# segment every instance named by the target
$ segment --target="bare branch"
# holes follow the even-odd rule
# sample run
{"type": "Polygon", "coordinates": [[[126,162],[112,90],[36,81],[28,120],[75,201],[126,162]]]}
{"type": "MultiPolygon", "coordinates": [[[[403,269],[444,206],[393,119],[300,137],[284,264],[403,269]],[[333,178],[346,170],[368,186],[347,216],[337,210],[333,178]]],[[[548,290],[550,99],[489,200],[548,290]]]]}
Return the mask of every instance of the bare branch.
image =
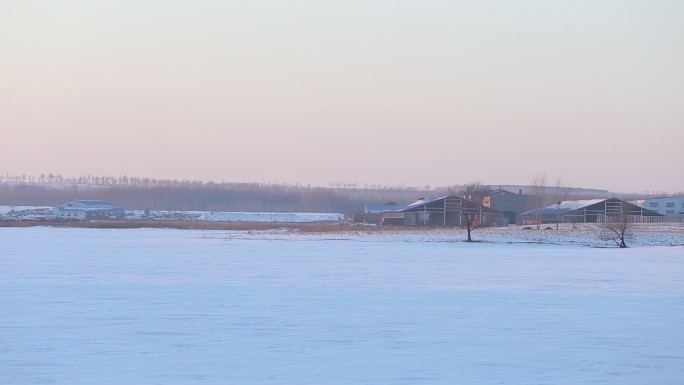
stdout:
{"type": "Polygon", "coordinates": [[[599,235],[602,240],[614,242],[619,248],[627,248],[626,240],[630,238],[631,234],[631,230],[633,223],[629,215],[625,211],[625,207],[617,216],[606,216],[602,227],[604,231],[599,235]]]}

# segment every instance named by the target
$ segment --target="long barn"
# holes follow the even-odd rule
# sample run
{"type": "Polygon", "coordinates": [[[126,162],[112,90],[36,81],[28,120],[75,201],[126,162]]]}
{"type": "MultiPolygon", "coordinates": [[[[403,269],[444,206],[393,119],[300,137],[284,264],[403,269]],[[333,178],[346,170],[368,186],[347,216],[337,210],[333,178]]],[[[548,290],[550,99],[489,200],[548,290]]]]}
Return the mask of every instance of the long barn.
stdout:
{"type": "Polygon", "coordinates": [[[101,200],[84,200],[79,199],[57,206],[54,210],[54,214],[56,218],[61,219],[89,220],[96,219],[123,219],[125,216],[125,212],[123,208],[114,204],[113,203],[101,200]]]}
{"type": "Polygon", "coordinates": [[[616,198],[611,198],[607,199],[580,200],[572,201],[564,201],[545,207],[525,212],[521,216],[523,224],[552,223],[600,223],[613,222],[626,215],[631,222],[642,222],[646,223],[657,222],[662,222],[664,216],[658,213],[616,198]]]}
{"type": "Polygon", "coordinates": [[[484,225],[501,224],[501,213],[497,211],[457,196],[451,195],[434,198],[422,198],[408,204],[400,205],[391,204],[381,205],[367,205],[365,211],[367,223],[373,223],[381,225],[431,226],[464,226],[468,219],[475,219],[477,224],[484,225]]]}

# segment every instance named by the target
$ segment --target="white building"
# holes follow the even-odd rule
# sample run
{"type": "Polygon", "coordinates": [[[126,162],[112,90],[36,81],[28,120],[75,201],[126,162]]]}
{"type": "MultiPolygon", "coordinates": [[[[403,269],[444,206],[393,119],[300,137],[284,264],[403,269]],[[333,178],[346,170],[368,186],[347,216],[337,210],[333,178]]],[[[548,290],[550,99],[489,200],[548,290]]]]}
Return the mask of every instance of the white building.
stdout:
{"type": "Polygon", "coordinates": [[[678,196],[674,197],[667,197],[643,199],[633,201],[634,204],[649,210],[654,211],[666,216],[665,221],[682,221],[684,218],[684,196],[678,196]]]}
{"type": "Polygon", "coordinates": [[[54,210],[54,214],[58,219],[75,220],[108,219],[119,219],[124,218],[125,213],[123,208],[106,201],[98,200],[76,200],[57,206],[54,210]]]}

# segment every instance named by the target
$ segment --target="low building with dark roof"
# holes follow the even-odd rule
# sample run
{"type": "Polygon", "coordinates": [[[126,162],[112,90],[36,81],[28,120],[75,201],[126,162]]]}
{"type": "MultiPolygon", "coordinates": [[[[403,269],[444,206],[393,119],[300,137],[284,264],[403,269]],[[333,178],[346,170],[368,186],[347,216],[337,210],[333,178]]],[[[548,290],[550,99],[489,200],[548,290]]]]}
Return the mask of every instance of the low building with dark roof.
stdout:
{"type": "Polygon", "coordinates": [[[616,198],[610,198],[608,199],[598,199],[586,200],[564,201],[541,208],[525,212],[521,216],[523,224],[554,223],[598,223],[615,222],[626,215],[631,222],[642,222],[647,223],[663,221],[663,215],[658,213],[616,198]]]}
{"type": "Polygon", "coordinates": [[[57,219],[74,220],[116,219],[123,219],[125,216],[124,208],[107,201],[99,200],[73,200],[73,201],[57,206],[54,210],[54,214],[57,219]]]}
{"type": "Polygon", "coordinates": [[[431,226],[464,226],[468,219],[476,219],[476,224],[487,225],[501,224],[501,213],[497,211],[457,196],[452,195],[434,198],[422,198],[408,204],[399,205],[395,204],[377,205],[367,205],[365,211],[365,219],[367,223],[373,223],[381,225],[431,226]]]}
{"type": "Polygon", "coordinates": [[[500,188],[486,192],[482,197],[482,205],[498,211],[502,213],[502,224],[504,225],[521,223],[521,214],[535,208],[535,203],[539,200],[534,196],[523,194],[521,188],[517,194],[500,188]]]}

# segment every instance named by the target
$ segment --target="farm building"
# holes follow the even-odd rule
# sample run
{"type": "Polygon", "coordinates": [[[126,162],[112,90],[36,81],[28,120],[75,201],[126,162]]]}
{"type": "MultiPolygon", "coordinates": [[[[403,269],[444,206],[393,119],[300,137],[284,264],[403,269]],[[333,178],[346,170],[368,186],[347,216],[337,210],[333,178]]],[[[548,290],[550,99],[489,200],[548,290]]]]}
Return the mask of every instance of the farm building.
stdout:
{"type": "Polygon", "coordinates": [[[421,198],[414,202],[403,205],[390,204],[382,205],[367,205],[365,211],[365,218],[367,223],[373,223],[381,225],[433,226],[463,226],[468,219],[475,219],[477,224],[493,225],[501,223],[501,213],[497,211],[472,202],[463,198],[454,195],[435,198],[421,198]]]}
{"type": "Polygon", "coordinates": [[[652,211],[658,212],[660,214],[665,215],[664,221],[671,222],[680,222],[684,221],[684,196],[676,196],[672,197],[667,197],[643,199],[630,202],[652,211]]]}
{"type": "Polygon", "coordinates": [[[57,206],[54,210],[55,217],[59,219],[75,219],[79,220],[100,219],[121,219],[125,217],[124,209],[121,207],[109,202],[100,200],[73,200],[73,201],[57,206]]]}
{"type": "Polygon", "coordinates": [[[633,222],[662,222],[663,217],[661,214],[615,198],[608,199],[599,199],[587,200],[565,201],[542,208],[529,211],[522,214],[521,216],[523,224],[552,223],[602,223],[618,221],[624,215],[628,216],[629,220],[633,222]]]}
{"type": "Polygon", "coordinates": [[[522,194],[522,190],[519,190],[518,194],[499,188],[494,190],[489,191],[481,197],[483,206],[493,209],[502,213],[502,224],[505,225],[519,223],[521,214],[534,208],[537,197],[522,194]]]}

